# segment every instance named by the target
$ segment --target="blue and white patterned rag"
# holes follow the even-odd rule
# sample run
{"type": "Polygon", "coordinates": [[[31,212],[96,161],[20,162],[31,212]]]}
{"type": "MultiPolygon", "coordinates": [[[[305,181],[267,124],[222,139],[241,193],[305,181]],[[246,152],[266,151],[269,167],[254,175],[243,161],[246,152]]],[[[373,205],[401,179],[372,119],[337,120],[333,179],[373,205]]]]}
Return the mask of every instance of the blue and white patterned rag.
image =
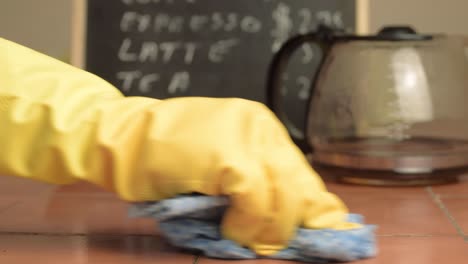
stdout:
{"type": "MultiPolygon", "coordinates": [[[[219,197],[196,195],[186,195],[157,202],[150,202],[133,204],[129,209],[129,217],[150,217],[156,219],[160,230],[172,245],[183,249],[200,251],[208,257],[226,259],[235,259],[239,260],[261,258],[252,251],[230,240],[223,239],[220,233],[220,222],[225,210],[229,204],[229,199],[225,197],[219,197]]],[[[359,229],[342,231],[330,230],[316,230],[299,228],[295,237],[287,248],[268,258],[317,263],[345,262],[368,258],[375,256],[377,252],[374,233],[376,226],[364,225],[359,229]]],[[[350,214],[349,221],[363,224],[363,219],[360,215],[350,214]]]]}

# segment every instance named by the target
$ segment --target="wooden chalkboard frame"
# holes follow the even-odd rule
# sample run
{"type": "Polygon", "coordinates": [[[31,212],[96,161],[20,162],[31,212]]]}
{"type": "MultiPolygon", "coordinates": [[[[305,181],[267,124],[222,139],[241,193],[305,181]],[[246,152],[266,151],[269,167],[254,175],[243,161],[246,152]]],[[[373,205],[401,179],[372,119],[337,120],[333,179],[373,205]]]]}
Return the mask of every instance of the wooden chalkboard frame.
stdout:
{"type": "MultiPolygon", "coordinates": [[[[87,15],[86,13],[88,0],[73,0],[72,22],[71,35],[71,64],[79,68],[84,68],[86,64],[85,58],[86,50],[86,38],[87,34],[86,30],[87,26],[87,20],[86,22],[87,15]]],[[[369,34],[369,4],[370,0],[356,0],[356,20],[356,33],[361,34],[369,34]]]]}

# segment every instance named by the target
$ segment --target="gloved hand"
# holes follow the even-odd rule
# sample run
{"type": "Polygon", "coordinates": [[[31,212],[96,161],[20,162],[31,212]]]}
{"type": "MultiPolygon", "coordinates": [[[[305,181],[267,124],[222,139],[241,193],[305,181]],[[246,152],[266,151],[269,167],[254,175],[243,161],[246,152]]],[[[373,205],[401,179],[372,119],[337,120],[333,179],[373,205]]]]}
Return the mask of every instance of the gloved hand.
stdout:
{"type": "Polygon", "coordinates": [[[359,227],[346,221],[347,210],[341,201],[326,190],[320,178],[311,168],[300,150],[294,145],[282,123],[262,104],[241,99],[189,98],[177,98],[162,100],[139,97],[124,97],[116,88],[96,76],[6,40],[0,39],[0,174],[20,176],[56,184],[66,184],[81,180],[86,180],[116,193],[127,202],[155,201],[186,193],[196,192],[208,195],[228,195],[232,203],[222,223],[222,232],[224,236],[252,249],[262,255],[270,255],[285,247],[295,233],[297,227],[347,229],[359,227]]]}

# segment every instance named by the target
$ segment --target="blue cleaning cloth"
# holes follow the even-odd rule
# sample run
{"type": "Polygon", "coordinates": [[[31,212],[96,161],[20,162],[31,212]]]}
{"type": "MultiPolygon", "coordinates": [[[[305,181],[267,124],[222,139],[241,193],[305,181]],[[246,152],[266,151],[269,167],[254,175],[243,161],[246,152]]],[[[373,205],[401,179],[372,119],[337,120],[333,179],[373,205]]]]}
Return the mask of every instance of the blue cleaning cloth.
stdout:
{"type": "MultiPolygon", "coordinates": [[[[229,204],[229,199],[225,197],[219,197],[196,195],[186,195],[155,202],[150,202],[133,204],[129,209],[129,217],[150,217],[156,220],[162,233],[174,246],[185,249],[201,251],[207,257],[237,260],[261,258],[251,250],[221,236],[219,225],[225,210],[229,204]]],[[[316,230],[299,228],[295,237],[290,243],[287,248],[268,258],[317,263],[345,262],[368,258],[375,256],[377,252],[374,233],[376,227],[368,224],[359,229],[342,231],[330,230],[316,230]]],[[[349,214],[349,221],[363,224],[362,216],[354,214],[349,214]]]]}

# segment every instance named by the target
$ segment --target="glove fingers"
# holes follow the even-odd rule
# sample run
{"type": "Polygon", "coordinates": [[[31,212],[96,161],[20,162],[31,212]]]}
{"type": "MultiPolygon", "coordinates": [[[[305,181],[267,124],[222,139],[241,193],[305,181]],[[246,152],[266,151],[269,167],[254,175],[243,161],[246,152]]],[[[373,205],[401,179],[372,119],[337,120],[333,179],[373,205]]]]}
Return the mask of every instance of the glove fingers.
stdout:
{"type": "Polygon", "coordinates": [[[303,155],[293,143],[284,127],[267,108],[253,106],[255,114],[249,115],[250,119],[255,115],[255,126],[251,126],[249,143],[251,147],[250,158],[245,159],[242,163],[232,167],[238,170],[232,170],[228,178],[234,178],[241,182],[249,184],[223,184],[224,188],[230,185],[229,193],[231,200],[231,206],[228,210],[223,221],[222,230],[225,236],[253,249],[259,255],[271,255],[287,246],[290,239],[294,237],[296,229],[303,218],[304,194],[303,177],[310,177],[310,171],[304,170],[308,165],[303,155]],[[251,168],[251,170],[242,170],[246,168],[251,168]],[[239,188],[232,189],[233,185],[239,188]],[[237,232],[244,229],[246,232],[237,232]]]}

